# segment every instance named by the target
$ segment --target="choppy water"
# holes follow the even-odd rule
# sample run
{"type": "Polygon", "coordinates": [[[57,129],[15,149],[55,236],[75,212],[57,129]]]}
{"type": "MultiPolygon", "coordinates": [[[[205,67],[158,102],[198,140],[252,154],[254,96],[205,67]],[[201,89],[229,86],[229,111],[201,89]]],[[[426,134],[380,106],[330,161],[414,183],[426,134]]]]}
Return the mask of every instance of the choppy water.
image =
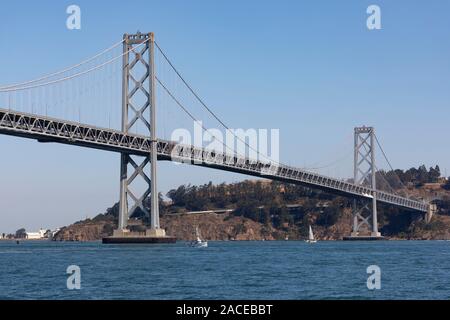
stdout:
{"type": "Polygon", "coordinates": [[[24,242],[18,245],[13,242],[0,242],[0,299],[450,299],[450,242],[444,241],[325,242],[312,245],[295,241],[267,242],[209,242],[209,248],[189,248],[184,242],[173,245],[104,245],[97,243],[24,242]],[[370,265],[378,265],[381,269],[381,290],[368,291],[366,283],[368,275],[365,269],[370,265]],[[78,265],[81,270],[81,290],[68,290],[66,283],[67,277],[66,270],[69,265],[78,265]]]}

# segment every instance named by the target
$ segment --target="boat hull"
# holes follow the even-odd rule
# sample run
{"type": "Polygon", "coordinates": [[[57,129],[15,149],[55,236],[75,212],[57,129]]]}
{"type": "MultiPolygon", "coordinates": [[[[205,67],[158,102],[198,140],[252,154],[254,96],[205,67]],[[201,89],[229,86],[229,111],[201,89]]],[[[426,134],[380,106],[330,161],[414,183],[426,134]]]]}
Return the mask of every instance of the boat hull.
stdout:
{"type": "Polygon", "coordinates": [[[204,248],[208,247],[208,243],[206,242],[202,242],[200,243],[191,243],[190,245],[191,247],[200,248],[204,248]]]}

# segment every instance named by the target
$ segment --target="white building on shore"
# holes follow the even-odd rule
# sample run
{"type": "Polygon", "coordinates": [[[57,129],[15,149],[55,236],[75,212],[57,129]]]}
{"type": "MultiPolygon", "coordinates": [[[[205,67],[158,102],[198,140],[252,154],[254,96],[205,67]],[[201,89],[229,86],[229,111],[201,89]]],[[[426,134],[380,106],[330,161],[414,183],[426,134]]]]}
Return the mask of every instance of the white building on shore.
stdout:
{"type": "Polygon", "coordinates": [[[33,240],[37,240],[46,238],[46,236],[47,230],[43,229],[41,229],[37,232],[28,232],[26,233],[27,239],[33,240]]]}

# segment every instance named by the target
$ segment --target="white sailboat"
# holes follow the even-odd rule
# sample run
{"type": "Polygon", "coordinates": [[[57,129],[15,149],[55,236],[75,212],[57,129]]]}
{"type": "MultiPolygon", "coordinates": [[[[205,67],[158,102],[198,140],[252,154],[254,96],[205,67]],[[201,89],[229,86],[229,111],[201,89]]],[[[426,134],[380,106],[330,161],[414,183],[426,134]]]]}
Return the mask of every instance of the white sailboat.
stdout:
{"type": "Polygon", "coordinates": [[[196,229],[196,240],[193,241],[189,244],[193,247],[206,247],[208,246],[208,242],[200,239],[200,234],[197,226],[196,229]]]}
{"type": "Polygon", "coordinates": [[[317,241],[314,237],[313,230],[312,232],[312,228],[313,227],[309,226],[309,233],[308,240],[305,241],[308,243],[316,243],[317,241]]]}

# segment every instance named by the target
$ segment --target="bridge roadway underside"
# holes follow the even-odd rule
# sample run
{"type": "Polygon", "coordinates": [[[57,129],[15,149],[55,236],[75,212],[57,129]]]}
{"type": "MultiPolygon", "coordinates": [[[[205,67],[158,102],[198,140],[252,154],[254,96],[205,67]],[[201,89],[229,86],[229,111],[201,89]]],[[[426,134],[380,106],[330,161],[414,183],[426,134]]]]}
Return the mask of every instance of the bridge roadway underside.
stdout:
{"type": "MultiPolygon", "coordinates": [[[[300,185],[310,188],[316,189],[351,198],[362,198],[370,201],[372,192],[370,188],[355,185],[351,183],[282,165],[275,166],[270,164],[244,158],[235,155],[223,154],[208,150],[191,146],[181,145],[166,140],[157,140],[158,160],[182,162],[187,164],[238,173],[300,185]]],[[[150,141],[148,137],[128,134],[118,131],[31,114],[17,112],[4,109],[0,109],[0,134],[8,135],[37,140],[43,143],[60,143],[140,156],[148,156],[150,151],[150,141]]],[[[426,212],[428,208],[427,203],[409,199],[377,190],[377,202],[389,204],[413,211],[426,212]]]]}

